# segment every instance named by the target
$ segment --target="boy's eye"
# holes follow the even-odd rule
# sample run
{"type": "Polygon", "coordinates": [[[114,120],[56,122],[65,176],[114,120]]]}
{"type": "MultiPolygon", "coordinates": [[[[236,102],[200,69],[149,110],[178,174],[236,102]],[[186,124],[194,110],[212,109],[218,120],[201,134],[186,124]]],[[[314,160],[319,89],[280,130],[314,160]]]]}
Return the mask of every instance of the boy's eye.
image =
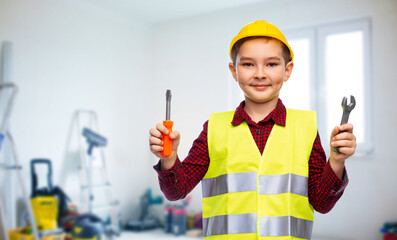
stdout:
{"type": "Polygon", "coordinates": [[[268,66],[273,67],[279,65],[276,63],[268,63],[268,66]]]}
{"type": "Polygon", "coordinates": [[[242,63],[242,66],[253,66],[253,64],[248,62],[244,62],[246,63],[242,63]]]}

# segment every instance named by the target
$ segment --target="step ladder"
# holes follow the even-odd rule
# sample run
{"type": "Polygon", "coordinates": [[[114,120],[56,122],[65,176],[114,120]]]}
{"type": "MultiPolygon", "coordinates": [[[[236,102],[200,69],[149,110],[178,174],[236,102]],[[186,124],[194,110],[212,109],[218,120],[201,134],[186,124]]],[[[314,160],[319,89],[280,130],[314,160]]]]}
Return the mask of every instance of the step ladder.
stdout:
{"type": "Polygon", "coordinates": [[[5,223],[6,223],[4,208],[2,202],[1,197],[0,200],[0,239],[8,240],[7,228],[5,223]]]}
{"type": "MultiPolygon", "coordinates": [[[[12,91],[8,98],[8,101],[5,107],[4,116],[1,121],[0,130],[0,152],[3,145],[4,141],[8,141],[11,149],[12,161],[8,161],[7,163],[0,163],[0,169],[7,171],[16,172],[19,185],[20,190],[21,188],[22,196],[23,200],[28,213],[30,224],[32,228],[34,239],[39,240],[39,233],[35,221],[29,197],[26,190],[24,183],[24,179],[21,172],[22,168],[19,163],[15,141],[14,141],[13,137],[7,128],[9,118],[11,114],[14,100],[17,92],[17,86],[12,83],[5,83],[0,85],[0,96],[3,97],[2,93],[3,93],[7,90],[12,91]]],[[[0,197],[0,215],[1,225],[0,229],[2,235],[2,239],[8,240],[8,227],[5,219],[5,210],[2,202],[0,197]]],[[[16,209],[8,209],[10,214],[15,214],[16,209]]],[[[15,201],[15,199],[10,199],[11,201],[15,201]]],[[[13,196],[9,196],[7,197],[13,198],[13,196]]]]}
{"type": "Polygon", "coordinates": [[[106,223],[106,227],[105,231],[108,236],[120,235],[120,230],[118,206],[119,205],[118,201],[113,198],[112,191],[112,186],[109,177],[104,152],[104,148],[107,144],[107,139],[99,134],[98,118],[96,112],[91,110],[77,110],[74,115],[74,121],[78,130],[80,159],[80,179],[81,189],[83,193],[83,197],[82,201],[89,213],[93,213],[97,215],[106,223]]]}

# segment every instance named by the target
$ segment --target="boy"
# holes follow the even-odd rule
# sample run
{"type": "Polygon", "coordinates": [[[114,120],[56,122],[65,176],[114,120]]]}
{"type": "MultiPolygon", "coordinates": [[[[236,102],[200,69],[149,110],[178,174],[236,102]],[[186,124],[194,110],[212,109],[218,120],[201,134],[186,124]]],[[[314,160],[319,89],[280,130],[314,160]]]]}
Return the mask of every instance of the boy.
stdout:
{"type": "Polygon", "coordinates": [[[203,233],[205,239],[311,239],[314,209],[322,214],[331,210],[341,196],[348,181],[344,166],[345,160],[354,154],[356,143],[352,124],[347,124],[335,127],[331,133],[330,147],[339,147],[340,153],[332,151],[328,163],[321,144],[314,112],[286,109],[278,96],[283,83],[289,79],[293,68],[293,52],[281,31],[267,21],[256,21],[245,26],[232,41],[229,51],[232,61],[229,65],[229,69],[245,95],[245,99],[236,110],[231,112],[211,114],[210,120],[206,122],[200,135],[195,141],[186,159],[181,163],[177,155],[180,133],[174,130],[170,135],[173,140],[173,152],[170,157],[161,156],[163,134],[168,134],[168,130],[161,124],[150,130],[150,139],[151,151],[162,160],[154,167],[158,172],[161,189],[169,200],[183,199],[201,180],[203,191],[203,233]]]}

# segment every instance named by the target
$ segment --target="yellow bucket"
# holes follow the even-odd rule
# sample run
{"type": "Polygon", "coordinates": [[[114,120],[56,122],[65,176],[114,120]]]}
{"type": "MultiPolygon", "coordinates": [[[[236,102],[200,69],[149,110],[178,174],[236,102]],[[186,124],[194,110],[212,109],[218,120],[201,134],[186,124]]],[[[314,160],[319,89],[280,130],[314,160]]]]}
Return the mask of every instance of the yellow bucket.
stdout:
{"type": "MultiPolygon", "coordinates": [[[[34,240],[34,236],[30,233],[29,234],[30,228],[24,227],[22,228],[17,228],[8,230],[9,240],[34,240]]],[[[40,240],[64,240],[65,238],[65,234],[58,234],[56,235],[51,235],[45,236],[40,240]]]]}

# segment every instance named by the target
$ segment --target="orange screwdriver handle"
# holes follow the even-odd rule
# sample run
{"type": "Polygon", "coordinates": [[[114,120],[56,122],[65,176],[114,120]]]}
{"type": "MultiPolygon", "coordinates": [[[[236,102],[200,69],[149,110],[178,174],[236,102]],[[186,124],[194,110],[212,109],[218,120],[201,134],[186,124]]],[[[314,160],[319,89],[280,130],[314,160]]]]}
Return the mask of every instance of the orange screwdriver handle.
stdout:
{"type": "MultiPolygon", "coordinates": [[[[163,145],[163,150],[161,153],[162,155],[167,157],[171,155],[172,153],[172,141],[168,133],[167,135],[166,135],[162,137],[163,145]]],[[[166,120],[167,121],[163,121],[163,124],[169,131],[170,134],[172,132],[173,122],[174,121],[170,121],[166,120]]]]}

